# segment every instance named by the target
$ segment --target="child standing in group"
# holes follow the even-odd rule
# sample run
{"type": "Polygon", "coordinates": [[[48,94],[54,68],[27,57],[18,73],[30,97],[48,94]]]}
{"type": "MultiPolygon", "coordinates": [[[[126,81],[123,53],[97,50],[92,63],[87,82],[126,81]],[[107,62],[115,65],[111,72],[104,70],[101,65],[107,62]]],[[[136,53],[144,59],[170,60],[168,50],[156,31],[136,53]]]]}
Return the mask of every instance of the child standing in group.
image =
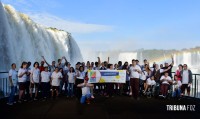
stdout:
{"type": "Polygon", "coordinates": [[[176,98],[180,98],[181,94],[181,87],[182,83],[181,82],[178,78],[180,78],[176,75],[174,75],[174,80],[173,84],[175,85],[174,90],[172,97],[176,98]]]}
{"type": "Polygon", "coordinates": [[[68,80],[68,88],[67,86],[68,92],[68,96],[71,97],[74,95],[73,90],[74,90],[75,76],[76,76],[75,71],[73,67],[70,67],[70,69],[68,73],[67,72],[68,80]]]}

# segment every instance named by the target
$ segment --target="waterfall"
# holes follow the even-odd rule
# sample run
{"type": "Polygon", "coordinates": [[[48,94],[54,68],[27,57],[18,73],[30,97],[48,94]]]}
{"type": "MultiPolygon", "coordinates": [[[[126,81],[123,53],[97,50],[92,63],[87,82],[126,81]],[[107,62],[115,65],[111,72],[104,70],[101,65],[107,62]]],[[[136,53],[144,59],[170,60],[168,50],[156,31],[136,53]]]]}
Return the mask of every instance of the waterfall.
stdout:
{"type": "Polygon", "coordinates": [[[27,15],[17,12],[12,6],[8,5],[4,5],[0,3],[0,42],[0,60],[1,64],[0,69],[3,70],[10,68],[11,63],[16,63],[18,68],[19,68],[22,61],[29,61],[33,62],[42,60],[41,56],[45,56],[46,60],[51,64],[51,61],[56,60],[61,57],[64,56],[73,64],[78,61],[82,61],[82,56],[79,48],[77,44],[73,38],[72,37],[70,33],[54,28],[47,28],[32,21],[27,15]]]}
{"type": "Polygon", "coordinates": [[[132,63],[132,59],[137,59],[137,52],[126,52],[124,53],[119,53],[119,55],[118,60],[123,62],[123,63],[127,61],[130,65],[132,63]]]}

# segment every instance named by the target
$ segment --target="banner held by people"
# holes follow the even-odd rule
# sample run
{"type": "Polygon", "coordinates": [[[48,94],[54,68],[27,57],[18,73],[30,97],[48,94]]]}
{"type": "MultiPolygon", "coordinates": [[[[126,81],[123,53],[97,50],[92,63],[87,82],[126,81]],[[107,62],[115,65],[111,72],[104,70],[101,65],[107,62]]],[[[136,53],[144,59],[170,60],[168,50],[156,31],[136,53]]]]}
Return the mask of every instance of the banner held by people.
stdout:
{"type": "Polygon", "coordinates": [[[125,83],[126,79],[126,71],[124,70],[89,70],[88,73],[89,83],[125,83]]]}

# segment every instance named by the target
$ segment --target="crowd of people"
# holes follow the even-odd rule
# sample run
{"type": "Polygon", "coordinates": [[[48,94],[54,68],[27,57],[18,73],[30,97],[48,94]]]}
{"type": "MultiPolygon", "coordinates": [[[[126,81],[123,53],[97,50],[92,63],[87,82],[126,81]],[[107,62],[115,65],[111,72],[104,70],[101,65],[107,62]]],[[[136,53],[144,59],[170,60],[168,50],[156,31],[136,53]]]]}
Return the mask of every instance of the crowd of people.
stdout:
{"type": "Polygon", "coordinates": [[[170,64],[167,63],[158,65],[160,64],[153,63],[152,68],[146,58],[141,65],[137,59],[133,59],[131,64],[124,62],[124,64],[120,61],[115,64],[111,64],[108,56],[108,61],[101,62],[101,60],[98,56],[98,61],[94,62],[87,61],[87,63],[81,62],[77,62],[74,67],[69,63],[65,57],[58,59],[57,64],[54,60],[50,65],[42,55],[42,60],[40,64],[38,62],[34,62],[32,69],[31,66],[32,62],[22,62],[21,66],[17,72],[15,63],[12,64],[9,73],[9,79],[10,87],[11,91],[8,100],[8,105],[13,105],[13,103],[16,103],[15,96],[16,93],[19,92],[19,97],[17,101],[19,103],[26,101],[35,101],[39,99],[46,100],[52,98],[58,98],[58,96],[76,97],[82,104],[87,103],[89,104],[91,100],[95,98],[94,95],[99,95],[104,96],[108,98],[117,95],[127,95],[134,99],[139,100],[139,96],[158,96],[164,98],[170,95],[173,97],[179,98],[185,94],[185,90],[187,89],[187,95],[190,95],[190,89],[192,82],[192,72],[188,69],[187,64],[180,64],[177,71],[172,76],[172,68],[174,64],[173,55],[172,58],[172,63],[170,64]],[[88,83],[88,79],[89,79],[87,74],[88,70],[126,70],[126,83],[96,83],[92,84],[88,83]],[[169,94],[169,90],[173,90],[171,94],[169,94]]]}

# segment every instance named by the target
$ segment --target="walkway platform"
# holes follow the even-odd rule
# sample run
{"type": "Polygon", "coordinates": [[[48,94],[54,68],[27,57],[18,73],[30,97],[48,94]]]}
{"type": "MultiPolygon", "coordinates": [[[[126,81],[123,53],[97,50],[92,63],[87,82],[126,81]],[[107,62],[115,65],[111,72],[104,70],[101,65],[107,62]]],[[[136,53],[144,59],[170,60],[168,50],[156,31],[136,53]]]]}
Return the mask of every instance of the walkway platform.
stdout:
{"type": "Polygon", "coordinates": [[[165,99],[146,98],[142,98],[138,101],[126,96],[117,96],[110,98],[108,98],[97,96],[92,104],[86,105],[82,105],[74,98],[60,97],[54,100],[50,100],[44,101],[40,100],[31,102],[24,102],[20,104],[15,104],[11,106],[6,105],[5,99],[0,101],[0,115],[1,119],[178,119],[182,118],[193,119],[200,119],[200,100],[193,98],[186,98],[179,100],[170,99],[164,100],[165,99]],[[195,105],[195,111],[167,111],[166,105],[195,105]]]}

